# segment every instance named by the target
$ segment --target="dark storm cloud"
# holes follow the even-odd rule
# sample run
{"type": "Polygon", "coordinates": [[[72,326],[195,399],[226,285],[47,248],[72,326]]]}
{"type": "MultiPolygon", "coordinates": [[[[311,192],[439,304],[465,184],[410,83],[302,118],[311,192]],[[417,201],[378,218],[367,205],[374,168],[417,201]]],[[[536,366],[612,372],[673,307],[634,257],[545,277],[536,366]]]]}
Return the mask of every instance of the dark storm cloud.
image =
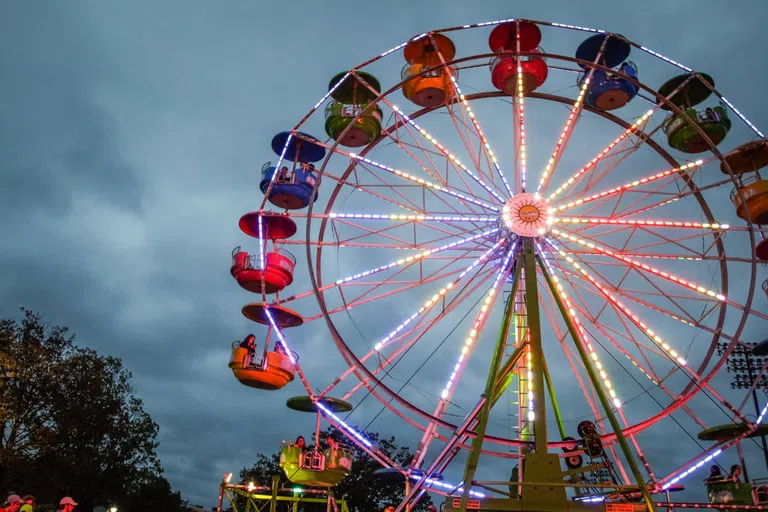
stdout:
{"type": "MultiPolygon", "coordinates": [[[[311,431],[314,418],[284,409],[285,393],[257,393],[235,383],[225,365],[229,343],[253,328],[238,312],[249,297],[238,289],[228,274],[229,250],[245,241],[235,220],[261,200],[255,174],[265,160],[274,158],[267,144],[275,132],[289,128],[318,99],[330,76],[427,29],[514,16],[571,23],[615,30],[690,65],[716,74],[719,86],[761,126],[768,125],[765,102],[755,102],[766,74],[761,53],[766,44],[757,13],[766,11],[763,3],[700,2],[683,6],[660,1],[632,5],[616,2],[589,3],[590,8],[564,1],[530,6],[502,3],[436,2],[369,5],[362,10],[359,3],[245,2],[221,4],[186,2],[104,4],[93,2],[0,3],[0,237],[6,242],[0,256],[0,310],[6,316],[22,305],[44,312],[48,322],[70,326],[82,343],[123,358],[150,413],[161,426],[160,453],[170,481],[195,503],[212,504],[221,475],[249,463],[257,452],[273,452],[280,440],[311,431]]],[[[331,350],[324,323],[298,331],[305,370],[323,385],[341,364],[338,356],[316,357],[331,350]]],[[[369,327],[371,339],[387,327],[402,312],[380,311],[369,327]]],[[[370,398],[351,418],[363,426],[379,409],[370,398]]],[[[385,414],[373,429],[400,429],[402,423],[385,414]]],[[[475,389],[485,380],[475,368],[466,377],[475,389]]],[[[307,278],[297,276],[296,288],[306,287],[307,278]]],[[[453,357],[450,352],[439,360],[444,365],[453,357]]],[[[300,393],[296,382],[289,393],[300,393]]]]}

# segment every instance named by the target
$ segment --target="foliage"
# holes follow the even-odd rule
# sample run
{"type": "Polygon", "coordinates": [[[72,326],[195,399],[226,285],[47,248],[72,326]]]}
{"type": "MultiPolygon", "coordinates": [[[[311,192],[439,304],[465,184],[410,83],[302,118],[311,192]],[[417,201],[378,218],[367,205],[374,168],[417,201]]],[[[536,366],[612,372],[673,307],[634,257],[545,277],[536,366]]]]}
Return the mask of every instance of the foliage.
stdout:
{"type": "MultiPolygon", "coordinates": [[[[382,466],[358,447],[353,447],[354,459],[351,472],[333,491],[336,498],[345,500],[350,512],[362,512],[381,511],[387,503],[398,504],[404,497],[404,485],[384,482],[377,478],[374,472],[382,466]]],[[[240,473],[240,481],[244,483],[252,482],[256,485],[270,486],[272,475],[280,476],[280,487],[292,488],[296,486],[291,484],[279,466],[279,454],[266,455],[258,454],[255,462],[251,468],[243,468],[240,473]]],[[[407,466],[414,456],[407,447],[398,445],[394,437],[382,438],[376,433],[365,433],[366,437],[392,460],[402,466],[407,466]]],[[[321,446],[325,445],[329,436],[342,443],[349,442],[342,433],[328,429],[320,433],[321,446]]],[[[414,510],[423,512],[432,501],[427,494],[418,504],[414,510]]],[[[302,508],[306,512],[317,510],[325,510],[325,507],[314,507],[306,506],[302,508]]]]}
{"type": "Polygon", "coordinates": [[[62,496],[71,495],[77,500],[82,510],[91,510],[94,505],[115,505],[128,510],[132,500],[139,496],[151,498],[161,505],[157,508],[142,502],[142,510],[181,510],[181,499],[164,478],[156,454],[158,427],[143,409],[142,402],[134,394],[130,374],[118,358],[100,355],[89,349],[77,347],[66,328],[45,326],[38,315],[24,309],[21,322],[11,318],[0,320],[0,421],[3,427],[0,451],[0,488],[36,495],[38,503],[57,503],[62,496]]]}

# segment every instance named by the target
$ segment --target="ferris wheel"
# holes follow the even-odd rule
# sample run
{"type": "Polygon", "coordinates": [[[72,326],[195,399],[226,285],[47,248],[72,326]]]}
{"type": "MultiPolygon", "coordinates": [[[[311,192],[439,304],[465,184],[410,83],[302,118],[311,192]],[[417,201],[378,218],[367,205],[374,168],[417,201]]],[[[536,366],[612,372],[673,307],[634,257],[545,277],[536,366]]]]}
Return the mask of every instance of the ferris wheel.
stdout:
{"type": "MultiPolygon", "coordinates": [[[[768,262],[768,181],[759,174],[768,163],[768,142],[754,125],[715,88],[715,80],[616,33],[555,23],[508,19],[426,32],[330,79],[326,93],[294,127],[272,138],[273,160],[261,168],[261,206],[240,218],[240,229],[255,241],[233,251],[232,276],[253,297],[241,312],[262,327],[262,352],[247,342],[234,345],[230,366],[240,383],[277,391],[298,377],[308,394],[287,401],[294,410],[315,413],[333,426],[410,486],[398,512],[429,491],[446,495],[445,509],[548,510],[610,509],[655,511],[654,496],[682,489],[688,475],[700,481],[728,448],[741,453],[761,433],[766,399],[754,412],[749,397],[760,387],[768,362],[758,369],[747,395],[734,395],[722,374],[733,350],[750,350],[768,331],[764,262],[768,262]],[[410,466],[400,467],[345,421],[345,414],[373,401],[421,438],[410,466]],[[300,363],[327,357],[329,348],[337,348],[348,368],[340,373],[305,374],[300,363]],[[659,455],[659,433],[674,432],[665,442],[693,447],[685,457],[659,455]],[[479,466],[490,460],[505,461],[506,475],[481,481],[479,466]],[[462,482],[448,483],[441,476],[452,461],[463,461],[462,482]],[[304,349],[309,338],[322,338],[320,354],[304,349]]],[[[309,451],[287,442],[280,460],[290,479],[303,485],[334,486],[350,471],[351,450],[335,443],[309,451]]],[[[763,486],[714,476],[707,484],[711,508],[720,503],[754,505],[768,502],[763,486]]]]}

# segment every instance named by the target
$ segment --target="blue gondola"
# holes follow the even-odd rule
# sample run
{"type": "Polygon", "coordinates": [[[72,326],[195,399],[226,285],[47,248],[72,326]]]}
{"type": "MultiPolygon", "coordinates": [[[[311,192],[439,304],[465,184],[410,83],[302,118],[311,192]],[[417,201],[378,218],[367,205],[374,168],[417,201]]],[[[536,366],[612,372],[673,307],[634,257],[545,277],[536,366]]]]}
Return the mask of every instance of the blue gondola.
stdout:
{"type": "MultiPolygon", "coordinates": [[[[638,67],[632,62],[626,60],[630,52],[630,45],[625,41],[611,36],[605,45],[602,55],[598,63],[610,69],[622,64],[615,73],[608,73],[600,69],[595,69],[589,84],[586,97],[586,103],[591,107],[606,111],[619,108],[630,102],[637,94],[639,90],[638,86],[628,81],[627,78],[638,80],[638,67]]],[[[594,62],[607,35],[598,34],[587,39],[580,45],[576,52],[576,58],[590,62],[594,62]]],[[[578,76],[577,82],[580,87],[588,74],[588,66],[581,64],[579,65],[586,70],[578,76]]]]}
{"type": "Polygon", "coordinates": [[[269,162],[262,167],[262,176],[260,184],[261,191],[266,194],[271,182],[273,182],[268,199],[272,204],[287,210],[303,209],[317,199],[317,193],[313,194],[313,190],[318,180],[318,176],[313,163],[323,159],[325,155],[325,149],[318,143],[312,143],[318,139],[298,131],[299,137],[294,136],[289,139],[290,132],[281,132],[274,137],[271,144],[273,151],[279,155],[283,154],[283,159],[279,170],[269,162]]]}
{"type": "MultiPolygon", "coordinates": [[[[299,166],[293,169],[287,166],[282,166],[274,180],[268,199],[272,204],[287,210],[305,209],[310,203],[311,198],[313,203],[317,198],[317,194],[312,198],[313,189],[317,180],[317,175],[312,164],[302,162],[299,166]]],[[[267,162],[262,168],[262,178],[260,184],[261,192],[266,193],[273,176],[276,171],[276,167],[272,166],[271,162],[267,162]]]]}

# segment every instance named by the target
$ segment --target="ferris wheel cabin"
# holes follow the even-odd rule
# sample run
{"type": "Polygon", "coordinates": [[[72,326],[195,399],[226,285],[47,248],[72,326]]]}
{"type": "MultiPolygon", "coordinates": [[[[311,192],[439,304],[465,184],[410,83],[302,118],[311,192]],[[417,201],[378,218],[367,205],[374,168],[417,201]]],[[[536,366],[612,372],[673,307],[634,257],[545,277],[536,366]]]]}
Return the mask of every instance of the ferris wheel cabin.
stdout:
{"type": "Polygon", "coordinates": [[[342,72],[333,77],[329,84],[329,89],[333,100],[327,104],[325,111],[325,129],[327,134],[343,146],[350,147],[360,147],[368,144],[380,136],[381,130],[382,112],[379,106],[370,104],[380,95],[380,85],[377,79],[371,74],[357,71],[354,76],[346,72],[342,72]]]}
{"type": "Polygon", "coordinates": [[[522,84],[524,93],[532,92],[544,83],[548,75],[548,68],[544,57],[537,55],[545,52],[539,46],[542,36],[540,30],[536,24],[528,22],[510,22],[500,24],[494,28],[489,37],[488,43],[491,51],[501,54],[491,60],[491,79],[494,86],[503,92],[513,95],[518,92],[518,58],[503,53],[517,51],[518,43],[520,52],[533,54],[519,57],[520,65],[522,72],[522,84]],[[519,32],[519,40],[516,38],[519,32]]]}
{"type": "Polygon", "coordinates": [[[449,62],[455,57],[456,50],[453,42],[447,37],[441,34],[432,34],[432,39],[428,36],[409,42],[404,49],[404,57],[407,63],[402,70],[401,77],[405,82],[402,89],[405,97],[416,105],[424,107],[438,107],[454,96],[455,92],[452,80],[458,76],[458,72],[455,68],[444,65],[442,61],[449,62]]]}
{"type": "MultiPolygon", "coordinates": [[[[319,487],[332,487],[337,485],[350,473],[354,456],[351,446],[339,442],[329,436],[327,440],[327,447],[322,448],[318,446],[310,448],[288,441],[282,441],[280,452],[280,466],[290,481],[296,484],[319,487]]],[[[286,405],[291,409],[301,412],[318,414],[317,428],[315,432],[315,438],[319,443],[320,437],[319,425],[321,416],[316,403],[310,396],[299,396],[288,399],[286,405]]],[[[319,400],[323,408],[334,413],[348,412],[352,410],[352,405],[344,400],[325,396],[319,400]]]]}
{"type": "MultiPolygon", "coordinates": [[[[231,357],[229,365],[236,379],[246,386],[258,389],[271,390],[281,389],[294,380],[295,367],[289,356],[285,352],[276,350],[268,352],[260,359],[255,353],[251,353],[245,348],[240,347],[238,342],[235,342],[232,347],[231,357]]],[[[298,355],[293,353],[294,360],[298,360],[298,355]]]]}
{"type": "MultiPolygon", "coordinates": [[[[637,67],[634,63],[626,61],[631,51],[629,43],[616,37],[598,34],[587,39],[579,46],[575,54],[576,58],[588,62],[595,62],[609,68],[620,67],[611,74],[601,69],[594,69],[587,87],[586,102],[591,107],[606,111],[617,109],[622,107],[631,101],[638,93],[639,87],[626,79],[629,78],[637,80],[638,76],[637,67]]],[[[590,73],[587,65],[579,63],[585,71],[579,75],[577,82],[581,88],[590,73]]]]}
{"type": "Polygon", "coordinates": [[[272,294],[282,290],[293,282],[296,259],[290,252],[277,246],[275,241],[286,239],[294,235],[297,229],[294,221],[285,215],[277,215],[267,212],[250,212],[241,217],[239,224],[240,228],[245,234],[253,237],[271,241],[273,246],[272,250],[265,250],[265,268],[261,270],[257,255],[252,255],[238,247],[232,252],[232,264],[230,272],[242,288],[250,292],[272,294]]]}
{"type": "Polygon", "coordinates": [[[317,194],[313,194],[317,179],[314,163],[322,160],[325,155],[325,150],[314,137],[300,132],[291,137],[291,132],[281,132],[272,139],[272,149],[277,155],[281,155],[285,147],[283,163],[279,170],[268,162],[262,167],[262,178],[260,184],[260,188],[263,193],[268,195],[268,200],[274,205],[287,210],[294,210],[304,208],[317,199],[317,194]]]}
{"type": "MultiPolygon", "coordinates": [[[[739,186],[731,192],[731,197],[738,215],[742,218],[746,218],[746,212],[749,212],[753,222],[759,224],[768,222],[767,202],[768,181],[761,179],[759,170],[768,166],[768,139],[759,139],[742,145],[726,155],[720,168],[723,173],[728,173],[728,168],[736,176],[739,186]],[[746,208],[736,191],[740,189],[746,200],[746,208]]],[[[768,239],[763,238],[756,246],[755,251],[757,258],[764,262],[768,262],[768,239]]]]}
{"type": "MultiPolygon", "coordinates": [[[[700,73],[701,79],[689,74],[684,74],[674,77],[663,84],[658,91],[659,96],[667,97],[670,102],[683,110],[682,114],[675,113],[666,119],[663,125],[664,132],[667,136],[669,145],[673,148],[685,153],[694,154],[708,151],[710,147],[705,138],[699,133],[698,129],[702,130],[715,146],[724,140],[731,127],[731,122],[725,104],[721,102],[718,106],[698,110],[694,107],[708,98],[712,93],[708,85],[714,87],[714,81],[709,75],[700,73]],[[679,91],[673,94],[675,90],[679,91]]],[[[664,104],[660,108],[671,111],[670,105],[664,104]]]]}

